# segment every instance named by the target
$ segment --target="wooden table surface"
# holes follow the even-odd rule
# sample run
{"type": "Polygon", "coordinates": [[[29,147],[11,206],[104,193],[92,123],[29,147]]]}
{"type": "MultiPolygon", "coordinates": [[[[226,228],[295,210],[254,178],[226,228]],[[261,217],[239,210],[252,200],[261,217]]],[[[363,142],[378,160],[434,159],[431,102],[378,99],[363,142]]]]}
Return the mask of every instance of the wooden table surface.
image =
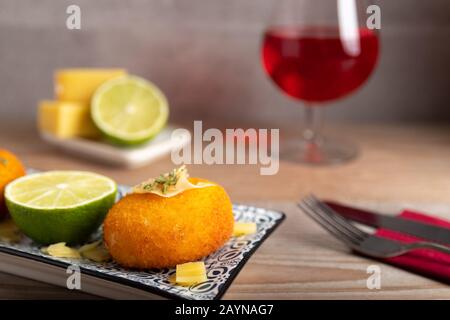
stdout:
{"type": "MultiPolygon", "coordinates": [[[[353,299],[382,299],[399,298],[403,299],[434,298],[450,299],[450,286],[374,261],[353,255],[342,244],[331,237],[295,208],[294,201],[311,192],[323,197],[351,203],[376,205],[382,208],[392,206],[411,206],[421,208],[428,208],[431,212],[450,219],[450,127],[434,125],[348,125],[330,130],[355,140],[360,144],[361,153],[358,159],[345,165],[326,167],[310,167],[282,160],[279,173],[273,176],[260,176],[258,167],[241,165],[219,166],[196,165],[189,168],[191,175],[209,178],[223,185],[228,191],[234,202],[255,203],[284,211],[287,215],[287,220],[262,246],[253,256],[225,295],[224,299],[353,299]],[[381,267],[381,290],[370,290],[366,287],[367,267],[374,264],[381,267]]],[[[42,169],[79,169],[95,171],[109,176],[124,184],[135,184],[144,179],[173,168],[169,156],[141,169],[126,170],[105,166],[67,155],[42,142],[33,130],[2,125],[0,129],[0,148],[9,148],[21,157],[27,166],[42,169]]],[[[65,299],[97,298],[89,295],[6,274],[0,273],[0,298],[40,299],[53,298],[65,299]]],[[[294,138],[297,131],[281,130],[282,141],[294,138]]]]}

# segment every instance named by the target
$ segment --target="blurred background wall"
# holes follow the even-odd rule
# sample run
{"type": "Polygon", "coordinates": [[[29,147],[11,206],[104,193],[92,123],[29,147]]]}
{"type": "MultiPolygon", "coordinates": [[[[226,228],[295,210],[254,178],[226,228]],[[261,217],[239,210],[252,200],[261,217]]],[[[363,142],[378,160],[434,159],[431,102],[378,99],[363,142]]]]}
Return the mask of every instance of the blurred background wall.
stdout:
{"type": "MultiPolygon", "coordinates": [[[[157,83],[166,93],[171,103],[173,119],[229,119],[238,122],[269,123],[276,125],[295,125],[300,121],[301,111],[299,104],[283,96],[265,76],[260,64],[260,42],[271,4],[276,0],[70,0],[0,0],[0,125],[6,121],[34,122],[37,100],[52,97],[52,71],[64,67],[124,67],[157,83]],[[80,5],[82,12],[82,30],[66,30],[66,7],[71,4],[80,5]]],[[[385,0],[378,2],[382,9],[382,55],[377,70],[365,87],[353,95],[334,104],[328,111],[329,117],[343,121],[373,122],[450,120],[450,0],[385,0]]]]}

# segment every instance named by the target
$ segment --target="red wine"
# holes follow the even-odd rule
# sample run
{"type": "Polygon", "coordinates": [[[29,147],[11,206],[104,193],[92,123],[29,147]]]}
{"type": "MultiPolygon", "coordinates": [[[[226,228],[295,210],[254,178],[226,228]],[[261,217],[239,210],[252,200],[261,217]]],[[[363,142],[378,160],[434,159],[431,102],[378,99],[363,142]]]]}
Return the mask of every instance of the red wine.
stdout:
{"type": "Polygon", "coordinates": [[[274,27],[265,32],[262,57],[265,70],[272,79],[285,93],[295,98],[310,102],[322,102],[343,97],[363,84],[367,79],[373,70],[377,60],[379,48],[378,37],[373,31],[363,28],[359,29],[359,39],[342,40],[339,35],[339,30],[335,28],[315,27],[274,27]]]}

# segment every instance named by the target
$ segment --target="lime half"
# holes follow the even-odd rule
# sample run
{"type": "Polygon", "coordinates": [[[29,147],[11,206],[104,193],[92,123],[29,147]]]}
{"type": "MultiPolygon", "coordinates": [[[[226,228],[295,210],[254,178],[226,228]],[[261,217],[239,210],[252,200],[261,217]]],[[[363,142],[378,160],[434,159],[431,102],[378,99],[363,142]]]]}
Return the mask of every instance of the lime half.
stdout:
{"type": "Polygon", "coordinates": [[[148,141],[161,131],[168,119],[169,111],[167,100],[163,93],[153,84],[144,79],[133,76],[128,76],[110,80],[101,85],[96,91],[93,96],[91,106],[91,113],[93,121],[103,134],[111,141],[117,144],[129,146],[143,143],[148,141]]]}
{"type": "Polygon", "coordinates": [[[63,242],[71,244],[80,243],[84,241],[100,226],[110,207],[114,204],[117,190],[115,182],[108,178],[94,173],[78,171],[48,171],[50,172],[32,174],[18,179],[8,184],[5,190],[5,198],[8,209],[13,219],[21,231],[35,241],[44,244],[63,242]]]}

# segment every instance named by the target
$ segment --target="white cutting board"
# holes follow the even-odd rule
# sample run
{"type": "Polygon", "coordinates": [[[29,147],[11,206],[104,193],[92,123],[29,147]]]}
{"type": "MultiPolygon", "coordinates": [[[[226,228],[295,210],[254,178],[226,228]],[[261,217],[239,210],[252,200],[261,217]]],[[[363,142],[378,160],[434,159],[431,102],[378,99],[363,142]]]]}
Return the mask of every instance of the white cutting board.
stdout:
{"type": "Polygon", "coordinates": [[[190,142],[191,136],[188,134],[177,135],[176,139],[172,139],[172,133],[176,128],[172,126],[167,126],[152,140],[148,143],[141,146],[130,148],[123,148],[112,145],[102,141],[97,141],[79,138],[62,139],[47,133],[40,132],[42,139],[64,151],[66,151],[74,155],[93,160],[107,164],[130,168],[140,167],[150,163],[163,156],[170,154],[173,149],[180,148],[190,142]]]}

